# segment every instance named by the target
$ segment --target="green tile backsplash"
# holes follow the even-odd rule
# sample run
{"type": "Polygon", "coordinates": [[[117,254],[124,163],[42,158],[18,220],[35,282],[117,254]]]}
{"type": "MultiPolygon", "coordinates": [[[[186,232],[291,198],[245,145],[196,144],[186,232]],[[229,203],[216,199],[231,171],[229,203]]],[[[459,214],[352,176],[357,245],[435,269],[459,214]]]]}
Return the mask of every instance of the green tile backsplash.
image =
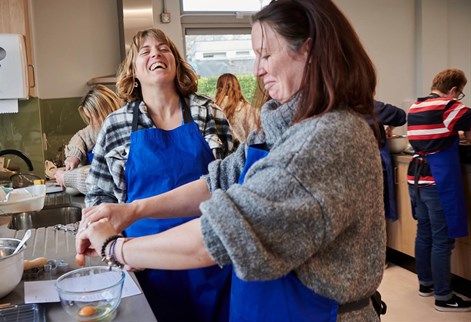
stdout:
{"type": "MultiPolygon", "coordinates": [[[[44,160],[63,160],[63,147],[77,131],[85,126],[77,110],[81,98],[49,99],[30,98],[29,100],[19,100],[19,113],[0,114],[0,150],[7,149],[14,149],[19,150],[25,154],[32,162],[34,168],[33,173],[41,177],[45,177],[44,170],[44,160]]],[[[29,172],[26,164],[18,157],[9,155],[4,157],[11,159],[10,168],[24,172],[29,172]]]]}

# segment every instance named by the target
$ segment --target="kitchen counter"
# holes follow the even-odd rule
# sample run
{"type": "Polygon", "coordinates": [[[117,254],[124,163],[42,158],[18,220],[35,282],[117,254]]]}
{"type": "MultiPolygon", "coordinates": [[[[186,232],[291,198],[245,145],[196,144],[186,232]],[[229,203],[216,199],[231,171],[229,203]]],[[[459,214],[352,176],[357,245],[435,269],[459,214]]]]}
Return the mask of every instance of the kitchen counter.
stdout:
{"type": "MultiPolygon", "coordinates": [[[[62,260],[69,265],[69,271],[80,267],[75,264],[75,236],[69,232],[55,230],[54,227],[33,229],[24,254],[25,260],[30,260],[39,257],[45,257],[51,260],[62,260]]],[[[118,308],[116,318],[112,321],[121,321],[125,322],[134,321],[147,321],[145,322],[157,321],[150,307],[144,294],[140,294],[134,296],[123,298],[118,308]]],[[[49,303],[43,304],[46,309],[46,321],[59,322],[71,320],[69,315],[64,311],[60,303],[49,303]]],[[[21,239],[26,231],[23,230],[12,230],[8,228],[9,216],[0,216],[0,237],[16,238],[21,239]]],[[[0,299],[0,304],[7,303],[16,304],[20,304],[24,303],[24,280],[22,280],[15,290],[5,297],[0,299]]],[[[87,259],[87,266],[104,265],[99,258],[87,259]]],[[[83,204],[83,196],[72,196],[70,201],[75,204],[83,204]]],[[[138,284],[134,274],[130,271],[130,275],[138,284]]],[[[57,278],[59,274],[51,278],[57,278]]]]}

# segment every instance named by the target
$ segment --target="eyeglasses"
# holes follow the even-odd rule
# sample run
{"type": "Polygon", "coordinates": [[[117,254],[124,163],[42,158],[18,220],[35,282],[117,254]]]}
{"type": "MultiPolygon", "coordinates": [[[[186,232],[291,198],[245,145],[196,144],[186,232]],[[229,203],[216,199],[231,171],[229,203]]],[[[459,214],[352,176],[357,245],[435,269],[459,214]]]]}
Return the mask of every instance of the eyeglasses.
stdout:
{"type": "Polygon", "coordinates": [[[460,91],[460,93],[457,98],[457,100],[462,100],[465,96],[465,94],[464,93],[460,91]]]}

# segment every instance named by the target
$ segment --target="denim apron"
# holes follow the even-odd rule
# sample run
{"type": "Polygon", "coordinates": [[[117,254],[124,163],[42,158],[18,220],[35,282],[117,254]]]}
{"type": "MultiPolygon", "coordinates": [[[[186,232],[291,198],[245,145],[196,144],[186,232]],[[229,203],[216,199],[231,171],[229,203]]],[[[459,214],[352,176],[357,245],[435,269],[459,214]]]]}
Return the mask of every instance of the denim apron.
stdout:
{"type": "Polygon", "coordinates": [[[461,171],[461,163],[459,158],[458,143],[458,138],[451,147],[443,151],[433,154],[426,155],[425,157],[430,167],[435,183],[437,189],[439,193],[440,200],[446,219],[448,227],[448,234],[450,238],[458,238],[468,236],[467,223],[467,215],[461,171]]]}
{"type": "MultiPolygon", "coordinates": [[[[168,131],[156,128],[137,130],[139,102],[133,102],[133,124],[129,156],[126,165],[125,171],[127,190],[127,202],[160,194],[200,178],[200,176],[208,172],[207,167],[214,158],[209,146],[202,136],[197,125],[192,119],[191,114],[183,98],[180,98],[184,122],[180,127],[168,131]]],[[[228,321],[230,289],[231,267],[227,266],[221,269],[217,265],[208,268],[176,271],[166,270],[155,270],[149,269],[136,273],[140,284],[158,320],[162,322],[172,321],[223,322],[228,321]]],[[[165,219],[144,218],[134,223],[125,230],[126,237],[135,237],[159,233],[186,222],[197,217],[165,219]]]]}
{"type": "MultiPolygon", "coordinates": [[[[233,271],[232,278],[230,316],[230,322],[256,322],[260,321],[281,322],[333,322],[337,320],[338,305],[335,301],[321,296],[306,287],[291,273],[278,279],[267,281],[245,281],[238,278],[233,271]]],[[[246,162],[239,178],[239,184],[243,184],[247,170],[258,160],[268,155],[268,151],[264,150],[260,145],[248,146],[246,162]]]]}
{"type": "Polygon", "coordinates": [[[398,219],[398,215],[396,202],[394,181],[393,166],[391,156],[386,143],[380,150],[381,161],[383,165],[384,183],[384,200],[385,214],[386,218],[390,219],[394,221],[398,219]]]}

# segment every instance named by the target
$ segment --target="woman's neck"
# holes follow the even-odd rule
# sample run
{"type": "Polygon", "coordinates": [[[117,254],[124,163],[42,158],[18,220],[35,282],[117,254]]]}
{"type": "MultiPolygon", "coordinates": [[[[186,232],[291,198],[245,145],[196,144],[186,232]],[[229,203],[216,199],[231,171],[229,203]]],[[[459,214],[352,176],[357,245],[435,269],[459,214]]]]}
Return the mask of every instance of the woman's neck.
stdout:
{"type": "Polygon", "coordinates": [[[181,123],[182,115],[179,96],[174,90],[168,91],[155,87],[143,92],[143,99],[150,117],[151,117],[156,127],[168,130],[178,127],[181,123]]]}

